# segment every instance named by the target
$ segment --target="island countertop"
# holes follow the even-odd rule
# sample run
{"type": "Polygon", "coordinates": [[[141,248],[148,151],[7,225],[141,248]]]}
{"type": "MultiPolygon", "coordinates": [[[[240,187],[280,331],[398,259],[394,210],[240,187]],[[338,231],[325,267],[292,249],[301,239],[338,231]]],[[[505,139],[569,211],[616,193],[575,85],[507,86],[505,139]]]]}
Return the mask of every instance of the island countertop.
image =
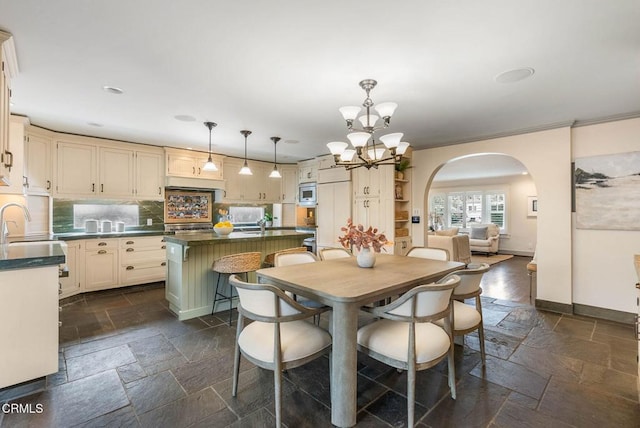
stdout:
{"type": "Polygon", "coordinates": [[[209,245],[219,243],[227,243],[235,241],[242,241],[246,242],[257,241],[263,241],[279,239],[288,239],[293,237],[303,239],[315,236],[312,232],[301,232],[293,230],[268,230],[264,232],[256,231],[245,231],[233,232],[228,235],[224,236],[219,235],[214,232],[204,232],[198,231],[177,233],[174,235],[166,235],[164,241],[181,245],[195,246],[202,245],[209,245]]]}
{"type": "Polygon", "coordinates": [[[65,254],[61,244],[54,241],[47,241],[45,242],[35,242],[19,243],[0,246],[0,270],[6,270],[32,268],[53,265],[57,265],[65,263],[65,254]]]}

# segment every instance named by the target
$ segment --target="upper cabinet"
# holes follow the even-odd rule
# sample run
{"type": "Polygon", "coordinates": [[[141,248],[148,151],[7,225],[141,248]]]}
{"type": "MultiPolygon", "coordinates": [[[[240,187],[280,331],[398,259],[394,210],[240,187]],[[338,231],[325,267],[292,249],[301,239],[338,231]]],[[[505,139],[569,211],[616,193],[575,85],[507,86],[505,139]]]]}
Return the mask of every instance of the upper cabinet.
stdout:
{"type": "Polygon", "coordinates": [[[25,123],[29,121],[25,117],[11,115],[9,122],[9,145],[11,148],[11,158],[13,165],[7,170],[5,175],[6,181],[0,188],[0,193],[5,194],[16,194],[21,195],[24,191],[23,187],[24,163],[23,159],[24,153],[24,148],[23,144],[25,123]]]}
{"type": "Polygon", "coordinates": [[[206,171],[202,168],[209,158],[207,153],[169,148],[165,148],[166,158],[166,172],[167,176],[190,178],[197,178],[219,180],[223,180],[223,166],[222,157],[214,155],[212,155],[212,162],[217,166],[217,171],[206,171]]]}
{"type": "Polygon", "coordinates": [[[54,197],[82,198],[86,197],[124,199],[163,200],[164,174],[164,152],[162,148],[135,144],[99,143],[89,139],[79,139],[79,141],[56,141],[55,146],[55,184],[54,197]]]}
{"type": "Polygon", "coordinates": [[[52,191],[52,176],[51,155],[52,137],[49,132],[34,127],[28,126],[26,130],[24,145],[24,181],[25,193],[31,195],[50,195],[52,191]]]}
{"type": "Polygon", "coordinates": [[[282,191],[281,202],[284,203],[296,203],[296,200],[298,188],[298,169],[296,165],[280,165],[279,169],[282,176],[281,181],[281,193],[282,191]]]}
{"type": "Polygon", "coordinates": [[[314,159],[309,160],[298,162],[299,179],[299,183],[312,182],[316,182],[318,174],[318,160],[314,159]]]}
{"type": "MultiPolygon", "coordinates": [[[[10,186],[12,178],[10,174],[12,169],[16,163],[15,155],[12,149],[12,143],[10,139],[10,108],[11,86],[11,77],[17,75],[17,63],[12,35],[6,32],[0,31],[0,60],[1,64],[0,75],[0,186],[10,186]]],[[[21,175],[17,185],[21,187],[21,175]]],[[[22,141],[20,141],[20,147],[22,147],[22,141]]]]}
{"type": "Polygon", "coordinates": [[[282,182],[283,178],[270,178],[269,175],[273,169],[273,164],[256,161],[249,161],[249,166],[252,171],[252,175],[240,175],[239,172],[244,163],[244,159],[232,158],[225,158],[225,189],[222,193],[224,201],[229,202],[275,203],[281,202],[282,198],[282,182]]]}

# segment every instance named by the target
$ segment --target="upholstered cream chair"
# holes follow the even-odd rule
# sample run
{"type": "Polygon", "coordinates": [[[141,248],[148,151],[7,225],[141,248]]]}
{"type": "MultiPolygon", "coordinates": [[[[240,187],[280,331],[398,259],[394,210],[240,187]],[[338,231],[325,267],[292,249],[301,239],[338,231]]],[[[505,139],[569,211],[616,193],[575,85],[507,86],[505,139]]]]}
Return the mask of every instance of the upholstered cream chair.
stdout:
{"type": "Polygon", "coordinates": [[[347,258],[352,256],[351,252],[344,248],[324,248],[320,250],[320,257],[322,260],[326,260],[338,258],[347,258]]]}
{"type": "Polygon", "coordinates": [[[362,308],[380,319],[359,329],[357,335],[358,350],[375,359],[398,369],[407,370],[407,403],[408,427],[414,427],[415,378],[417,371],[429,368],[448,356],[448,381],[452,398],[456,399],[455,372],[453,354],[453,340],[451,322],[451,297],[453,289],[459,284],[460,278],[452,275],[439,282],[415,287],[390,304],[380,307],[368,307],[362,308]],[[442,320],[443,327],[438,326],[431,321],[442,320]]]}
{"type": "Polygon", "coordinates": [[[469,234],[470,251],[482,252],[486,253],[488,257],[489,253],[497,253],[499,248],[499,238],[500,228],[495,224],[479,224],[471,227],[469,234]]]}
{"type": "Polygon", "coordinates": [[[448,251],[444,249],[437,248],[421,247],[412,247],[407,254],[408,257],[413,257],[431,259],[435,260],[448,261],[450,260],[450,255],[448,251]]]}
{"type": "MultiPolygon", "coordinates": [[[[489,270],[490,266],[486,263],[468,265],[466,269],[456,271],[446,276],[443,281],[450,277],[458,277],[460,281],[458,286],[454,290],[452,295],[453,303],[452,311],[453,313],[453,336],[463,336],[468,333],[478,329],[479,343],[483,367],[486,361],[483,323],[481,299],[482,288],[480,286],[483,274],[489,270]],[[464,299],[475,298],[475,307],[464,303],[464,299]]],[[[443,326],[442,321],[436,321],[436,324],[443,326]]]]}
{"type": "Polygon", "coordinates": [[[438,248],[446,250],[449,254],[451,261],[458,261],[467,264],[471,262],[471,254],[469,236],[467,235],[437,235],[438,230],[435,235],[427,235],[427,246],[433,248],[438,248]]]}
{"type": "Polygon", "coordinates": [[[305,320],[319,314],[319,310],[306,308],[293,300],[277,287],[267,284],[252,284],[242,281],[234,274],[230,279],[230,283],[236,288],[239,299],[238,311],[239,315],[237,326],[232,392],[233,397],[237,396],[240,359],[241,354],[255,366],[274,371],[276,426],[282,426],[281,408],[282,371],[300,366],[330,352],[332,340],[330,334],[323,329],[305,320]],[[245,326],[245,318],[253,321],[245,326]]]}
{"type": "Polygon", "coordinates": [[[526,267],[529,278],[529,283],[530,299],[532,298],[532,294],[534,277],[537,277],[537,253],[535,252],[532,260],[528,263],[526,267]]]}

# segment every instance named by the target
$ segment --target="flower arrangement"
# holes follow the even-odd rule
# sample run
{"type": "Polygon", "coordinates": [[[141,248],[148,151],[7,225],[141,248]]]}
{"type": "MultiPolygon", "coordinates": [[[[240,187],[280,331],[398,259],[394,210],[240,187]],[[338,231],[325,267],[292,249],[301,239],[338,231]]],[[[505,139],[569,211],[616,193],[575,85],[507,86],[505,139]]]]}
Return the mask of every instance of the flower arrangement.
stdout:
{"type": "Polygon", "coordinates": [[[371,248],[376,252],[380,252],[382,249],[387,250],[383,247],[392,243],[386,240],[384,233],[378,233],[378,229],[370,226],[366,230],[362,224],[356,225],[352,222],[352,218],[348,218],[346,226],[341,227],[341,231],[345,233],[344,236],[337,238],[344,248],[350,249],[351,246],[355,246],[358,250],[371,248]]]}

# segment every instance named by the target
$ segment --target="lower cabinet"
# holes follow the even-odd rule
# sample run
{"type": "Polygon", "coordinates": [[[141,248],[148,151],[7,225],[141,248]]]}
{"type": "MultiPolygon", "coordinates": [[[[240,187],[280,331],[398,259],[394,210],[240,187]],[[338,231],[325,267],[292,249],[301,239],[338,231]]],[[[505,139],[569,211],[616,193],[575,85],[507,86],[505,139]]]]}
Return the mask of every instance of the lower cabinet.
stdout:
{"type": "Polygon", "coordinates": [[[76,240],[67,242],[67,265],[69,272],[68,277],[60,278],[61,298],[67,297],[84,292],[94,291],[166,280],[166,253],[164,236],[155,236],[76,240]]]}
{"type": "Polygon", "coordinates": [[[408,252],[412,246],[411,237],[399,237],[394,240],[394,251],[393,251],[395,255],[400,255],[405,256],[408,252]]]}

